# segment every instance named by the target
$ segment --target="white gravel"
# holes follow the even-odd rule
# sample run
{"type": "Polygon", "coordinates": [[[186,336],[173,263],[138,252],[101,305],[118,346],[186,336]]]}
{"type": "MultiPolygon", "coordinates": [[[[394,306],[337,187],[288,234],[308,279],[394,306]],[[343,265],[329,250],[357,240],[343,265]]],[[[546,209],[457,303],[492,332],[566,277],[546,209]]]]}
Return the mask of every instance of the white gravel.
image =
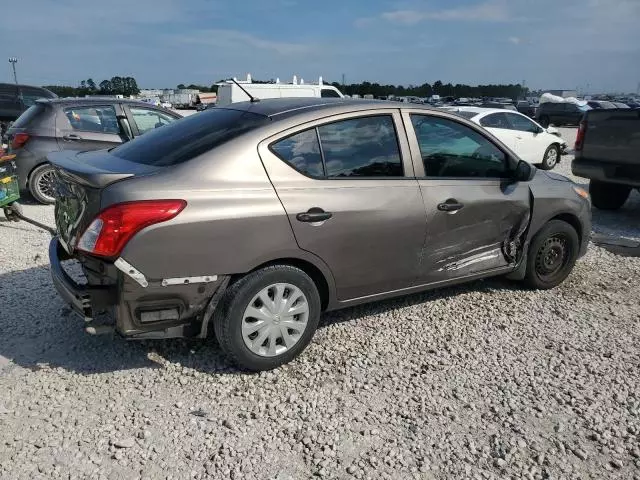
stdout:
{"type": "MultiPolygon", "coordinates": [[[[227,364],[215,343],[172,341],[135,343],[116,338],[87,336],[52,288],[47,269],[48,234],[24,224],[0,223],[0,479],[67,478],[137,478],[304,479],[309,477],[391,479],[640,479],[640,258],[617,256],[593,245],[565,284],[548,292],[529,291],[502,280],[492,280],[326,314],[315,339],[301,358],[273,372],[254,375],[239,373],[227,364]]],[[[640,239],[638,194],[622,211],[605,216],[596,212],[594,229],[640,239]]],[[[26,206],[27,213],[51,223],[51,207],[26,206]]],[[[570,167],[567,157],[556,170],[566,174],[570,167]]]]}

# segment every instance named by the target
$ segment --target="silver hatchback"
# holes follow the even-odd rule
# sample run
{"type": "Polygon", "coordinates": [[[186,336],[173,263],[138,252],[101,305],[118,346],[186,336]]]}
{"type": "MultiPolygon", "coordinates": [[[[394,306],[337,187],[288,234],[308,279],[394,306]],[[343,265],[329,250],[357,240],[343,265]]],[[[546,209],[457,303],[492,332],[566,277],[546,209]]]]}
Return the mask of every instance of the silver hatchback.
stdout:
{"type": "Polygon", "coordinates": [[[206,110],[110,150],[84,153],[60,152],[48,156],[56,171],[56,221],[59,235],[50,244],[52,276],[59,293],[86,321],[89,333],[113,329],[130,338],[205,337],[212,326],[223,350],[240,366],[253,370],[271,369],[291,360],[305,348],[314,334],[321,312],[490,276],[507,275],[535,288],[552,288],[563,281],[586,250],[590,231],[590,203],[587,192],[561,175],[539,171],[522,160],[481,127],[456,115],[418,105],[385,102],[323,99],[281,99],[236,104],[206,110]],[[87,281],[80,284],[69,275],[62,264],[69,259],[80,261],[87,281]],[[107,312],[112,320],[106,327],[98,315],[107,312]]]}

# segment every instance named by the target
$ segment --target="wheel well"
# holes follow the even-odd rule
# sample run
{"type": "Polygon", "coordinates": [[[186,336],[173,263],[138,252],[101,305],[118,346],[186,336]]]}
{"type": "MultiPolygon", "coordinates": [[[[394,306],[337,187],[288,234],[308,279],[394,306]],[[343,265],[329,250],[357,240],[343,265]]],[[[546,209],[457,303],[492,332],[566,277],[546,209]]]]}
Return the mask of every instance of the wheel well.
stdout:
{"type": "Polygon", "coordinates": [[[571,225],[576,231],[578,235],[578,237],[581,243],[583,236],[582,226],[580,222],[576,216],[568,213],[563,213],[565,214],[560,214],[550,219],[550,220],[560,220],[565,222],[571,225]]]}
{"type": "Polygon", "coordinates": [[[27,176],[26,183],[27,181],[27,189],[32,173],[33,175],[34,170],[44,165],[48,164],[50,163],[45,160],[33,166],[28,173],[27,176]]]}
{"type": "MultiPolygon", "coordinates": [[[[329,301],[329,288],[328,283],[323,273],[313,264],[307,261],[295,258],[285,258],[267,262],[256,267],[250,271],[255,271],[273,265],[290,265],[298,268],[304,271],[311,278],[318,289],[321,302],[321,307],[323,311],[327,308],[329,301]]],[[[244,275],[235,275],[231,278],[231,282],[233,282],[244,275]]]]}

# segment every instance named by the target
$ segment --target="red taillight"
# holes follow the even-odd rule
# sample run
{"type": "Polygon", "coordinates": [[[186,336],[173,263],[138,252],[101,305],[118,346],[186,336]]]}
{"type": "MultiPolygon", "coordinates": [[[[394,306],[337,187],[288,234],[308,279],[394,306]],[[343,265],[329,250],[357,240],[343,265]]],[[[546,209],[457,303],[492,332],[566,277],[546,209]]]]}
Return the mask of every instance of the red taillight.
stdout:
{"type": "Polygon", "coordinates": [[[580,123],[576,138],[575,146],[575,150],[578,151],[582,150],[584,141],[584,139],[587,127],[587,123],[586,120],[582,120],[580,123]]]}
{"type": "Polygon", "coordinates": [[[25,133],[16,133],[13,137],[12,143],[11,144],[11,148],[14,149],[20,148],[24,146],[29,139],[29,135],[25,133]]]}
{"type": "Polygon", "coordinates": [[[151,200],[121,203],[111,206],[99,213],[80,238],[77,244],[78,249],[97,256],[106,257],[117,257],[128,241],[139,231],[151,225],[167,221],[178,215],[186,207],[187,202],[183,200],[151,200]]]}

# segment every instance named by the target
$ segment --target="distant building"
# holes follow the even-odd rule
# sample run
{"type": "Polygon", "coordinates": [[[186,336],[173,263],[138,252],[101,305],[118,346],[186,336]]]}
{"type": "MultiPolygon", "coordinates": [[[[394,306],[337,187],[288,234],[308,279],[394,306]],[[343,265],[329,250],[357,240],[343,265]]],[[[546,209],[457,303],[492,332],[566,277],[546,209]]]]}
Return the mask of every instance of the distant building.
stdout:
{"type": "Polygon", "coordinates": [[[144,97],[159,97],[163,94],[163,90],[159,89],[141,89],[139,93],[139,96],[144,97]]]}
{"type": "Polygon", "coordinates": [[[565,98],[572,97],[577,97],[578,95],[576,90],[547,90],[546,92],[551,94],[557,96],[565,98]]]}

